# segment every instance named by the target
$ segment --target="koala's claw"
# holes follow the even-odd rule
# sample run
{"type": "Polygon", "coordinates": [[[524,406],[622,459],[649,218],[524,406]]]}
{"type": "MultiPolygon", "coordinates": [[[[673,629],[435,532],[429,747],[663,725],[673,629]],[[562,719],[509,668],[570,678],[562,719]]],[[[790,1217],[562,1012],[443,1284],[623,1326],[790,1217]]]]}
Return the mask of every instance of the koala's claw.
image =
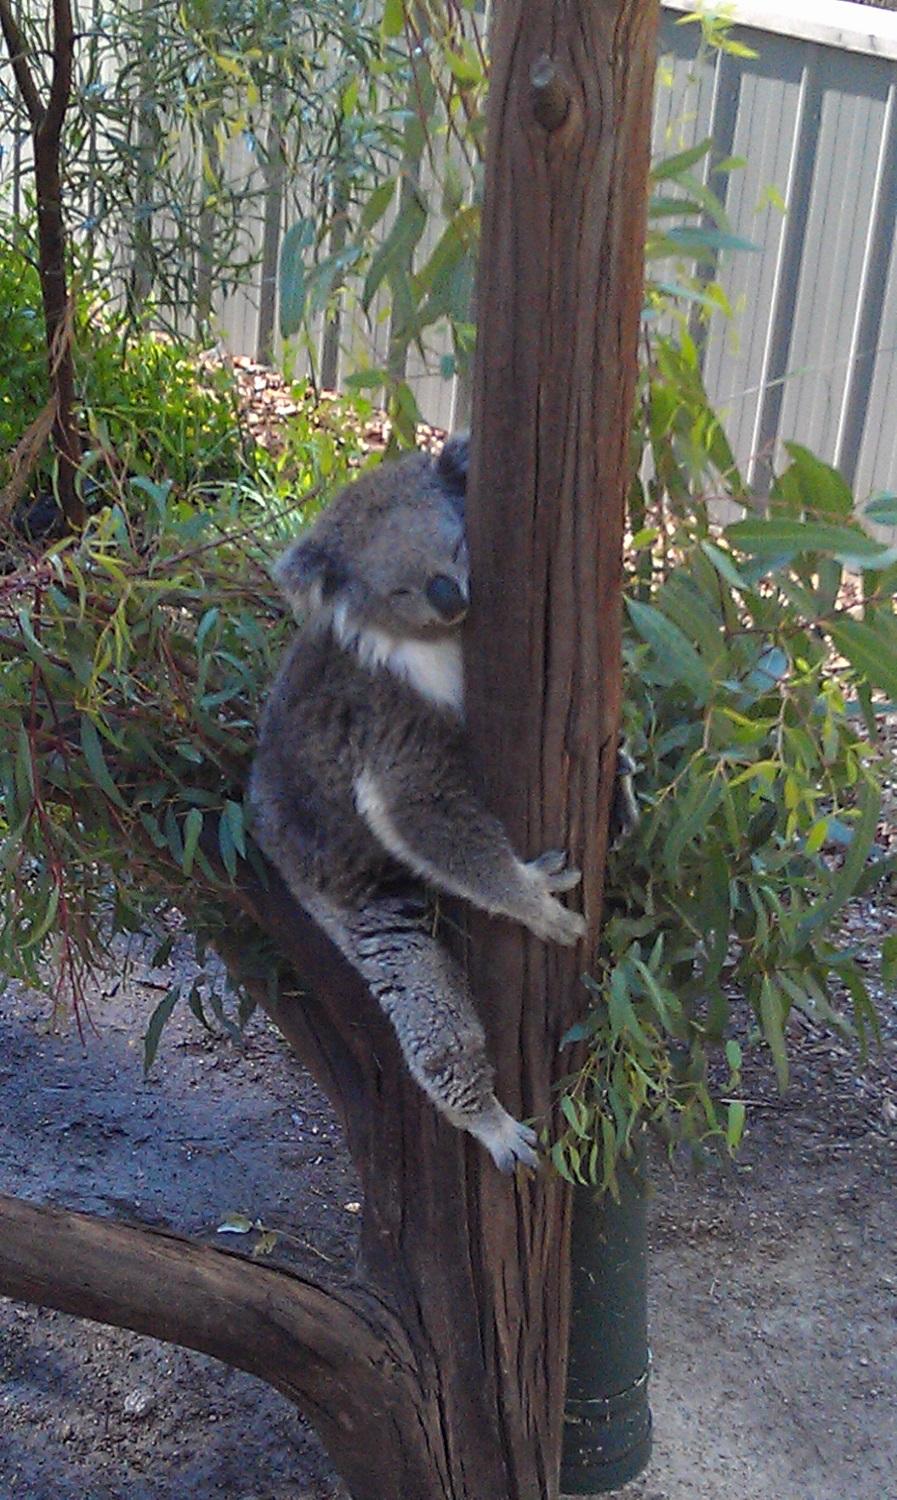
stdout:
{"type": "Polygon", "coordinates": [[[466,1122],[468,1131],[486,1147],[499,1171],[506,1175],[513,1172],[518,1163],[533,1169],[538,1165],[538,1156],[535,1148],[537,1140],[536,1132],[529,1126],[515,1119],[495,1100],[491,1109],[480,1119],[475,1122],[466,1122]]]}
{"type": "Polygon", "coordinates": [[[581,871],[568,865],[566,852],[561,850],[550,850],[529,862],[527,867],[540,877],[546,889],[551,892],[566,892],[576,887],[581,881],[581,871]]]}
{"type": "Polygon", "coordinates": [[[564,907],[552,897],[546,896],[544,906],[538,917],[528,924],[534,935],[547,942],[554,942],[566,946],[572,946],[584,936],[586,931],[586,921],[582,914],[564,907]]]}

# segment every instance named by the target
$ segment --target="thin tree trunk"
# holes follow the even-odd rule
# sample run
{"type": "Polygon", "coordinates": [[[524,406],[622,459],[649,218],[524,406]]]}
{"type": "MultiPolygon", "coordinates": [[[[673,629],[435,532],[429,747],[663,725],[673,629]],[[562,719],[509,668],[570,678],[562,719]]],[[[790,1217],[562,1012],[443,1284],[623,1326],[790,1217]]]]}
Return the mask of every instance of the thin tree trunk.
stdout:
{"type": "Polygon", "coordinates": [[[58,464],[58,495],[68,526],[77,531],[84,525],[84,506],[75,483],[83,454],[76,419],[72,317],[67,286],[66,245],[60,165],[62,130],[71,95],[74,51],[74,32],[70,0],[53,0],[53,43],[51,87],[46,105],[40,97],[29,61],[27,48],[9,0],[0,0],[0,23],[19,93],[28,113],[33,141],[38,233],[38,266],[45,323],[50,388],[56,403],[52,433],[58,464]]]}
{"type": "Polygon", "coordinates": [[[159,120],[154,98],[154,73],[157,39],[157,12],[152,0],[139,0],[139,40],[141,59],[137,72],[136,141],[134,223],[132,234],[133,256],[129,281],[129,299],[135,321],[141,327],[145,317],[145,306],[151,292],[154,277],[153,262],[153,223],[154,177],[159,141],[159,120]]]}
{"type": "Polygon", "coordinates": [[[282,124],[285,95],[283,87],[278,85],[272,91],[264,170],[266,181],[264,204],[256,358],[260,363],[273,363],[275,344],[275,324],[277,301],[278,262],[281,242],[286,166],[282,124]]]}
{"type": "MultiPolygon", "coordinates": [[[[585,999],[578,977],[592,961],[597,934],[618,711],[620,558],[641,293],[645,197],[657,0],[507,0],[496,9],[474,404],[474,457],[469,513],[475,598],[467,665],[471,734],[491,803],[526,856],[562,845],[582,867],[589,940],[575,954],[547,948],[508,923],[472,919],[471,973],[497,1061],[502,1101],[515,1113],[550,1120],[558,1076],[571,1065],[558,1043],[585,999]]],[[[570,1197],[551,1171],[501,1178],[471,1139],[445,1126],[407,1075],[390,1028],[358,977],[272,875],[268,889],[244,880],[237,893],[244,917],[273,936],[311,995],[281,1001],[275,1019],[335,1102],[365,1188],[360,1260],[354,1283],[326,1291],[246,1262],[238,1268],[247,1286],[234,1292],[243,1344],[276,1282],[277,1338],[254,1363],[258,1374],[291,1394],[320,1432],[357,1500],[554,1500],[558,1491],[568,1326],[570,1197]],[[322,1327],[336,1340],[324,1355],[322,1327]]],[[[126,1269],[148,1265],[138,1242],[115,1240],[117,1275],[126,1275],[130,1325],[221,1350],[232,1295],[208,1296],[219,1280],[209,1260],[168,1260],[147,1276],[126,1269]],[[160,1304],[162,1278],[182,1299],[178,1328],[160,1304]]],[[[45,1235],[14,1231],[14,1251],[0,1256],[0,1291],[120,1321],[125,1311],[78,1280],[81,1259],[70,1220],[45,1235]],[[62,1263],[68,1268],[64,1305],[58,1283],[62,1263]]],[[[240,962],[237,925],[226,958],[240,962]]]]}
{"type": "MultiPolygon", "coordinates": [[[[338,385],[342,323],[340,304],[338,297],[326,316],[321,350],[320,385],[323,390],[335,391],[338,385]]],[[[332,226],[330,231],[328,248],[331,255],[337,254],[344,249],[348,234],[348,213],[349,199],[347,187],[342,173],[338,171],[333,184],[332,211],[332,226]]],[[[337,292],[342,282],[342,276],[334,279],[332,291],[337,292]]]]}

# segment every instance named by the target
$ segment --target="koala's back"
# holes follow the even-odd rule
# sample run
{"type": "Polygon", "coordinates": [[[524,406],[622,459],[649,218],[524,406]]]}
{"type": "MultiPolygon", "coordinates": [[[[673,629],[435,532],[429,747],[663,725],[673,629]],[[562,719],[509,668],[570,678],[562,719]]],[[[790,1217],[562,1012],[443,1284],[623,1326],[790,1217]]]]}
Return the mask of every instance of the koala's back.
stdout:
{"type": "Polygon", "coordinates": [[[467,763],[460,719],[432,705],[386,669],[367,669],[327,631],[301,630],[285,656],[266,705],[252,777],[252,799],[267,852],[282,851],[282,863],[342,904],[359,904],[374,892],[409,886],[409,871],[391,859],[355,807],[355,780],[373,760],[400,773],[403,765],[413,766],[416,781],[423,772],[434,790],[448,786],[467,763]]]}

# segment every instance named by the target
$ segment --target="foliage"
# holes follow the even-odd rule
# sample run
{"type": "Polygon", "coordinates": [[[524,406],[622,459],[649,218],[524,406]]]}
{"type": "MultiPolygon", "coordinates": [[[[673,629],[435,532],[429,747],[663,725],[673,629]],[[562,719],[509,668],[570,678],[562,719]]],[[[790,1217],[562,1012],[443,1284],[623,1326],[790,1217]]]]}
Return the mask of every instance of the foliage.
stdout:
{"type": "MultiPolygon", "coordinates": [[[[124,340],[119,326],[98,301],[81,298],[75,312],[76,381],[84,448],[89,451],[83,482],[95,490],[100,471],[139,472],[181,485],[224,478],[237,472],[245,456],[237,423],[230,381],[222,368],[201,367],[176,344],[145,336],[124,340]]],[[[46,351],[37,275],[22,253],[0,251],[0,328],[7,353],[0,375],[0,484],[9,477],[2,467],[49,401],[46,351]]],[[[51,485],[52,457],[45,455],[40,478],[51,485]]]]}
{"type": "MultiPolygon", "coordinates": [[[[193,310],[199,330],[209,326],[213,292],[237,285],[257,265],[265,231],[265,202],[271,183],[296,213],[327,211],[334,165],[370,160],[370,135],[379,140],[379,124],[356,117],[347,123],[340,102],[348,85],[375,64],[379,43],[364,0],[315,0],[297,7],[286,0],[206,0],[186,7],[177,0],[109,0],[89,8],[77,40],[73,97],[65,140],[64,181],[81,283],[92,289],[108,274],[111,250],[117,267],[130,267],[119,279],[133,323],[181,329],[184,307],[193,310]],[[304,183],[296,198],[293,182],[304,183]]],[[[47,45],[48,7],[33,0],[20,0],[15,9],[32,66],[40,83],[51,65],[47,45]]],[[[8,138],[21,132],[25,115],[0,55],[0,129],[8,138]]],[[[21,161],[28,182],[27,142],[21,161]]]]}
{"type": "Polygon", "coordinates": [[[478,235],[487,69],[484,19],[473,6],[454,0],[427,0],[420,4],[388,3],[382,7],[377,64],[364,80],[354,80],[342,96],[343,126],[348,139],[366,139],[372,154],[340,166],[340,188],[327,217],[310,214],[293,224],[284,242],[280,271],[282,333],[297,335],[324,309],[362,310],[375,334],[378,323],[389,320],[383,355],[349,374],[346,384],[356,390],[383,390],[398,444],[410,446],[421,415],[407,376],[409,359],[416,354],[430,368],[436,363],[445,378],[468,375],[474,345],[473,291],[478,235]],[[380,136],[373,136],[370,121],[380,120],[380,136]]]}
{"type": "MultiPolygon", "coordinates": [[[[739,1078],[744,1046],[759,1038],[767,1045],[781,1088],[788,1082],[787,1025],[792,1008],[856,1041],[862,1058],[878,1027],[866,980],[874,956],[840,937],[837,924],[846,902],[897,870],[897,857],[876,847],[884,760],[879,715],[897,706],[897,551],[873,542],[853,518],[853,499],[839,475],[794,443],[767,508],[721,528],[705,495],[687,484],[696,460],[696,432],[710,435],[704,450],[708,478],[720,446],[716,424],[700,393],[695,349],[686,338],[658,340],[655,364],[645,373],[647,446],[655,472],[680,481],[667,489],[637,481],[632,498],[645,525],[632,542],[625,636],[626,722],[637,761],[642,824],[608,866],[608,914],[597,976],[584,980],[597,1003],[567,1039],[586,1043],[586,1060],[561,1099],[568,1128],[553,1150],[560,1171],[616,1190],[615,1167],[644,1118],[659,1125],[669,1140],[719,1138],[737,1149],[746,1118],[739,1078]],[[707,1064],[714,1053],[723,1056],[729,1076],[711,1090],[707,1064]]],[[[728,493],[745,493],[736,472],[727,464],[728,493]]],[[[881,499],[880,515],[897,517],[895,502],[881,499]]],[[[887,954],[880,954],[882,978],[888,983],[887,954]]]]}
{"type": "MultiPolygon", "coordinates": [[[[295,527],[297,502],[281,503],[275,488],[242,477],[215,488],[155,478],[146,463],[133,473],[108,473],[82,537],[58,541],[41,554],[10,535],[4,547],[0,577],[0,802],[2,813],[0,972],[45,985],[48,969],[57,976],[57,997],[82,1005],[85,975],[100,964],[116,932],[159,928],[161,914],[177,905],[200,940],[235,928],[232,880],[239,860],[253,853],[244,830],[242,791],[261,693],[272,672],[285,624],[264,564],[269,549],[295,527]]],[[[305,417],[291,445],[292,479],[305,507],[353,455],[352,435],[340,441],[305,417]]]]}
{"type": "Polygon", "coordinates": [[[47,360],[38,274],[22,257],[0,252],[0,347],[4,350],[0,366],[0,456],[9,453],[21,439],[28,424],[36,418],[48,400],[47,360]]]}

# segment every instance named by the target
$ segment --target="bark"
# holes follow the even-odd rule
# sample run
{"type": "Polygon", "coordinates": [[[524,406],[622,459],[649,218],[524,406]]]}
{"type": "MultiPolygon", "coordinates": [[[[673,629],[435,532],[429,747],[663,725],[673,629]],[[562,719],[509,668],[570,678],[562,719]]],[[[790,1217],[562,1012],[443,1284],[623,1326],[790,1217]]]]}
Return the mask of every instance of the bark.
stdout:
{"type": "Polygon", "coordinates": [[[56,403],[52,434],[58,461],[58,496],[68,525],[75,531],[84,525],[84,507],[75,482],[83,453],[76,418],[72,327],[66,268],[66,244],[60,162],[63,123],[71,97],[74,50],[74,31],[70,0],[53,0],[53,44],[51,80],[47,102],[41,98],[28,58],[27,46],[12,10],[11,0],[0,0],[0,23],[19,92],[28,113],[32,133],[37,210],[38,262],[47,344],[50,388],[56,403]]]}
{"type": "MultiPolygon", "coordinates": [[[[557,1045],[585,998],[578,977],[591,960],[597,933],[618,709],[620,557],[640,302],[656,0],[508,0],[496,11],[474,404],[474,460],[469,513],[475,598],[468,665],[470,729],[491,804],[526,855],[563,845],[583,868],[589,939],[577,953],[550,950],[508,924],[472,920],[471,971],[498,1065],[501,1100],[517,1114],[550,1118],[557,1077],[571,1065],[557,1045]]],[[[240,1353],[297,1402],[318,1428],[357,1500],[556,1500],[558,1486],[569,1304],[569,1193],[551,1172],[501,1179],[474,1143],[444,1125],[405,1073],[392,1033],[362,983],[272,875],[268,885],[243,883],[238,894],[244,916],[270,933],[296,970],[306,995],[284,998],[274,1018],[336,1104],[363,1181],[365,1202],[357,1282],[327,1292],[251,1264],[239,1266],[240,1353]],[[278,1308],[264,1355],[245,1354],[253,1320],[278,1308]]],[[[146,1295],[140,1327],[183,1341],[218,1338],[230,1311],[211,1261],[175,1257],[163,1271],[128,1277],[131,1297],[146,1295]],[[181,1325],[165,1322],[158,1285],[181,1287],[181,1325]]],[[[69,1215],[46,1235],[47,1257],[24,1244],[17,1271],[0,1258],[0,1291],[46,1301],[61,1260],[54,1241],[73,1232],[69,1215]]],[[[121,1309],[88,1297],[78,1279],[79,1254],[69,1238],[67,1308],[117,1320],[121,1309]]],[[[131,1241],[115,1245],[118,1265],[144,1252],[131,1241]]],[[[241,962],[237,929],[224,957],[241,962]]]]}

